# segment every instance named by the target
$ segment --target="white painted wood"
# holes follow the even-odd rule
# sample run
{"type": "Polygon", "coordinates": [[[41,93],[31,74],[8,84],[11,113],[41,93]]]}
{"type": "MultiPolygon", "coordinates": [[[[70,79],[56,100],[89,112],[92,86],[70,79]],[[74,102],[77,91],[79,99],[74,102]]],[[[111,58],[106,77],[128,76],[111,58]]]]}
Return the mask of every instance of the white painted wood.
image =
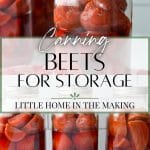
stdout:
{"type": "Polygon", "coordinates": [[[107,113],[100,113],[98,119],[99,117],[98,121],[99,120],[98,126],[99,124],[98,137],[98,150],[106,150],[107,148],[107,142],[108,138],[107,140],[108,135],[107,137],[108,129],[108,118],[109,114],[107,113]]]}

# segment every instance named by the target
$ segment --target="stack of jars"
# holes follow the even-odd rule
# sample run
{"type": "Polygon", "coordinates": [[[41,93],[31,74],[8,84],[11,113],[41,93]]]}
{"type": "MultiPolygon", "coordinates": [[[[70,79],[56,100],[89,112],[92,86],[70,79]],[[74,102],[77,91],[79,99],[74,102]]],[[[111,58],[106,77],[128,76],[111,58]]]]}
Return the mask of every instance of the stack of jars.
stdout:
{"type": "Polygon", "coordinates": [[[98,150],[98,123],[97,116],[94,114],[84,114],[80,113],[82,114],[55,114],[52,119],[53,121],[53,150],[98,150]]]}

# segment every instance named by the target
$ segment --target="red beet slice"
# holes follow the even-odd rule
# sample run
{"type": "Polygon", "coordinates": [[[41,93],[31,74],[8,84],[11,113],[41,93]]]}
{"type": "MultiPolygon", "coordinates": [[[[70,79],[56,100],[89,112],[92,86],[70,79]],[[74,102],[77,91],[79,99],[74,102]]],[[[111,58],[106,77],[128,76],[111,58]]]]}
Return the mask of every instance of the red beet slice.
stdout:
{"type": "Polygon", "coordinates": [[[89,2],[86,6],[84,10],[81,15],[80,22],[81,20],[81,25],[88,31],[95,31],[99,32],[103,34],[104,33],[110,32],[111,20],[111,16],[110,12],[106,11],[105,10],[101,8],[97,8],[93,3],[94,2],[89,2]]]}
{"type": "Polygon", "coordinates": [[[128,17],[120,10],[114,10],[116,11],[112,12],[112,28],[113,32],[119,32],[117,33],[121,36],[129,36],[131,29],[131,23],[128,17]]]}
{"type": "Polygon", "coordinates": [[[97,120],[94,114],[80,114],[76,121],[76,126],[79,131],[83,131],[92,130],[97,128],[97,120]]]}
{"type": "Polygon", "coordinates": [[[11,16],[1,11],[0,12],[0,26],[2,26],[6,24],[11,18],[11,16]]]}
{"type": "Polygon", "coordinates": [[[24,137],[25,139],[26,133],[25,132],[16,128],[11,126],[12,125],[6,124],[5,133],[5,135],[10,141],[15,142],[21,141],[24,137]]]}
{"type": "Polygon", "coordinates": [[[8,122],[11,126],[18,128],[22,128],[25,124],[27,124],[30,119],[31,119],[32,115],[30,114],[26,114],[22,113],[24,114],[19,114],[9,119],[8,122]]]}
{"type": "Polygon", "coordinates": [[[0,28],[0,36],[5,37],[11,37],[20,36],[21,34],[21,20],[19,19],[11,19],[11,20],[6,23],[8,24],[6,24],[1,27],[0,28]]]}
{"type": "Polygon", "coordinates": [[[53,136],[53,150],[73,150],[73,144],[71,140],[66,134],[58,132],[55,132],[53,136]]]}
{"type": "Polygon", "coordinates": [[[0,116],[0,135],[4,134],[5,126],[8,121],[8,119],[12,117],[12,115],[10,114],[6,114],[8,115],[4,115],[0,116]]]}
{"type": "Polygon", "coordinates": [[[15,2],[5,11],[8,13],[12,16],[18,16],[25,15],[28,11],[29,13],[30,8],[29,4],[30,6],[31,4],[30,5],[28,1],[29,0],[15,0],[15,2]]]}
{"type": "Polygon", "coordinates": [[[123,10],[124,12],[126,10],[127,6],[127,1],[125,0],[112,0],[114,3],[115,1],[115,3],[119,9],[123,10]]]}
{"type": "Polygon", "coordinates": [[[5,129],[5,125],[0,123],[0,135],[2,135],[3,134],[5,129]]]}
{"type": "Polygon", "coordinates": [[[34,150],[35,148],[35,136],[33,135],[29,136],[28,136],[21,141],[16,144],[16,150],[34,150]]]}
{"type": "Polygon", "coordinates": [[[116,136],[124,138],[122,137],[126,137],[127,133],[127,129],[126,118],[124,113],[121,114],[117,114],[119,115],[115,116],[112,114],[110,115],[109,120],[109,130],[110,134],[114,137],[116,136]]]}
{"type": "Polygon", "coordinates": [[[77,133],[73,138],[73,140],[75,147],[76,150],[97,150],[98,148],[98,137],[97,132],[79,132],[81,133],[77,133]]]}
{"type": "Polygon", "coordinates": [[[15,143],[11,142],[4,136],[2,138],[1,136],[0,143],[0,150],[16,150],[15,143]]]}
{"type": "Polygon", "coordinates": [[[113,142],[113,147],[117,149],[125,149],[126,148],[127,149],[130,145],[129,141],[125,138],[115,137],[114,141],[113,142]]]}
{"type": "Polygon", "coordinates": [[[54,115],[53,118],[53,125],[55,130],[61,132],[68,132],[66,133],[72,132],[74,131],[76,124],[76,118],[74,114],[57,114],[59,115],[54,115]]]}
{"type": "Polygon", "coordinates": [[[128,121],[140,120],[147,121],[148,121],[149,117],[150,117],[149,114],[143,114],[145,113],[141,114],[142,113],[138,114],[136,113],[132,113],[128,115],[128,121]]]}
{"type": "Polygon", "coordinates": [[[136,150],[145,150],[147,146],[149,137],[149,130],[145,122],[143,121],[137,120],[135,121],[130,121],[128,122],[129,132],[131,137],[131,141],[136,150]]]}
{"type": "Polygon", "coordinates": [[[15,0],[0,0],[0,9],[4,9],[10,6],[15,0]]]}
{"type": "Polygon", "coordinates": [[[79,27],[80,27],[80,16],[81,12],[79,7],[75,6],[57,6],[54,10],[54,19],[55,25],[59,28],[66,30],[73,30],[79,27]]]}
{"type": "Polygon", "coordinates": [[[33,134],[43,131],[44,127],[44,121],[42,117],[36,114],[35,116],[34,114],[34,116],[23,128],[24,131],[29,134],[33,134]]]}

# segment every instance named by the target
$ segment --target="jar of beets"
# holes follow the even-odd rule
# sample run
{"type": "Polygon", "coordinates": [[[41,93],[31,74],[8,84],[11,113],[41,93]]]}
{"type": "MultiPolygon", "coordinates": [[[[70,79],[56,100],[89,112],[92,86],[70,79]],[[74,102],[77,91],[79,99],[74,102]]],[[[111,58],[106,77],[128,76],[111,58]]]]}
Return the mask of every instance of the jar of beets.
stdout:
{"type": "Polygon", "coordinates": [[[54,114],[52,118],[53,128],[53,150],[98,150],[98,119],[97,115],[93,114],[82,113],[76,114],[70,114],[65,113],[61,114],[54,114]]]}
{"type": "Polygon", "coordinates": [[[132,0],[55,0],[54,18],[54,22],[57,29],[57,31],[56,35],[59,36],[64,36],[69,34],[71,35],[88,36],[114,36],[118,37],[123,36],[128,36],[131,34],[132,20],[132,0]]]}
{"type": "Polygon", "coordinates": [[[44,120],[42,116],[38,114],[22,113],[20,114],[0,114],[0,150],[40,150],[44,150],[45,148],[45,143],[44,124],[44,120]]]}
{"type": "Polygon", "coordinates": [[[146,150],[150,149],[150,115],[145,113],[130,113],[128,114],[122,113],[118,114],[110,114],[108,121],[108,150],[114,150],[112,149],[119,150],[146,150]]]}
{"type": "Polygon", "coordinates": [[[0,0],[0,37],[7,37],[34,36],[42,36],[47,32],[49,28],[53,26],[53,0],[0,0]]]}

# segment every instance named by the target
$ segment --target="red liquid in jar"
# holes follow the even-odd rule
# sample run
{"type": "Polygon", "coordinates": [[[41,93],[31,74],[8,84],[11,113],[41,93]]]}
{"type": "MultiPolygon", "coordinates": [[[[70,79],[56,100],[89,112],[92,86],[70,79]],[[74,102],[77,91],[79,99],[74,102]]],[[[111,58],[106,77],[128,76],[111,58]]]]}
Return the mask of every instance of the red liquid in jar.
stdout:
{"type": "Polygon", "coordinates": [[[97,117],[93,114],[58,114],[53,116],[53,150],[63,150],[61,149],[70,150],[98,150],[98,134],[97,117]]]}
{"type": "Polygon", "coordinates": [[[134,149],[141,150],[149,149],[150,147],[149,142],[150,144],[150,138],[149,134],[150,128],[150,121],[149,123],[150,116],[147,114],[142,114],[135,113],[131,114],[111,114],[109,118],[109,131],[108,136],[109,134],[108,141],[108,150],[116,149],[121,150],[127,149],[132,150],[134,149]]]}
{"type": "Polygon", "coordinates": [[[33,35],[36,36],[43,36],[52,26],[53,28],[53,9],[54,3],[53,5],[54,1],[52,0],[32,0],[32,25],[33,35]]]}
{"type": "Polygon", "coordinates": [[[21,36],[25,35],[27,36],[31,35],[31,32],[29,30],[28,32],[24,30],[27,28],[28,28],[28,30],[32,29],[31,28],[31,24],[32,24],[30,19],[29,18],[25,20],[25,16],[30,16],[31,12],[31,7],[30,0],[1,0],[0,3],[0,17],[3,13],[3,17],[1,17],[0,18],[0,36],[8,37],[21,36]]]}
{"type": "Polygon", "coordinates": [[[69,4],[64,2],[64,3],[58,1],[56,4],[54,11],[54,18],[55,26],[57,27],[57,31],[56,36],[74,35],[87,36],[92,36],[90,35],[97,36],[129,36],[131,31],[131,22],[129,18],[125,13],[125,12],[128,7],[127,1],[125,0],[118,0],[120,1],[112,0],[81,0],[74,4],[69,3],[69,4]]]}
{"type": "Polygon", "coordinates": [[[26,150],[24,149],[31,150],[41,150],[45,149],[45,145],[44,140],[45,142],[44,127],[44,122],[42,117],[36,114],[35,115],[29,114],[15,114],[17,115],[5,116],[0,116],[0,150],[26,150]]]}
{"type": "Polygon", "coordinates": [[[28,36],[43,36],[53,25],[53,0],[1,0],[0,3],[0,36],[5,37],[9,37],[28,36]]]}

